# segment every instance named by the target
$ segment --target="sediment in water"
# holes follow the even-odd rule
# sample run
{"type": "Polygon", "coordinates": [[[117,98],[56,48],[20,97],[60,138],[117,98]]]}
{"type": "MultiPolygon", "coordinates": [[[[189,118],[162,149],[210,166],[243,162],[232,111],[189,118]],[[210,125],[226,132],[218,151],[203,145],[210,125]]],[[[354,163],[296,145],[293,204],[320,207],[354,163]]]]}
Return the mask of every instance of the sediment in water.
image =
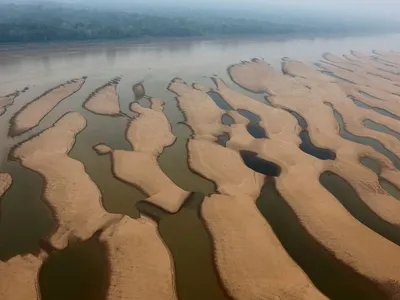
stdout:
{"type": "Polygon", "coordinates": [[[74,79],[53,88],[43,94],[37,98],[31,101],[23,107],[14,115],[10,121],[9,136],[17,136],[37,126],[44,117],[50,112],[62,101],[79,91],[85,82],[86,77],[78,79],[74,79]]]}

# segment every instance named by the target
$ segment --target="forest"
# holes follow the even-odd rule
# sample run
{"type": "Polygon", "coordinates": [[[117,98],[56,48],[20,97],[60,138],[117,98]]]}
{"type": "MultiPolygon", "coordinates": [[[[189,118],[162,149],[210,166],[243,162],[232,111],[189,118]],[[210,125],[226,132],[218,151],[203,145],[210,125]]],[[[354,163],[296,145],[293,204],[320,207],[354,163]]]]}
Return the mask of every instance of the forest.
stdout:
{"type": "Polygon", "coordinates": [[[199,37],[222,36],[259,35],[271,35],[282,36],[287,35],[312,36],[349,33],[357,34],[370,33],[376,31],[393,31],[399,27],[382,26],[376,27],[366,24],[351,24],[339,23],[334,26],[312,22],[301,24],[293,24],[286,22],[269,21],[267,17],[254,19],[237,16],[231,17],[224,15],[219,16],[215,14],[208,15],[200,13],[197,17],[180,15],[176,16],[128,12],[99,10],[92,8],[79,8],[53,4],[0,4],[0,43],[23,42],[70,41],[133,39],[168,37],[199,37]]]}

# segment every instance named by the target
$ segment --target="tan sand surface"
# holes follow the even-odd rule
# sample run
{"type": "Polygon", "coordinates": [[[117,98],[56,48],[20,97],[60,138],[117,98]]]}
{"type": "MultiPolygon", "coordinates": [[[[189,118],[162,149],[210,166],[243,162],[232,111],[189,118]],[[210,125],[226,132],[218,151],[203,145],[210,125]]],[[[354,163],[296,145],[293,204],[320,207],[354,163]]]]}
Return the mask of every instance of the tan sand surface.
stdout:
{"type": "Polygon", "coordinates": [[[228,291],[233,298],[238,300],[257,299],[273,300],[278,299],[327,299],[313,285],[305,274],[288,255],[269,225],[258,211],[253,199],[244,195],[230,196],[214,194],[205,198],[202,207],[201,214],[213,237],[216,263],[221,278],[228,291]],[[247,222],[242,222],[244,217],[247,222]]]}
{"type": "Polygon", "coordinates": [[[100,154],[111,153],[112,165],[114,175],[119,179],[130,184],[138,187],[148,195],[147,201],[157,205],[167,211],[174,213],[178,211],[190,193],[177,186],[161,169],[157,160],[164,148],[173,144],[176,138],[172,133],[171,126],[163,112],[163,102],[159,99],[151,99],[153,108],[145,108],[136,103],[132,104],[131,109],[135,112],[139,113],[139,117],[129,122],[126,132],[126,137],[135,151],[114,150],[107,146],[102,144],[97,145],[93,148],[100,154]]]}
{"type": "Polygon", "coordinates": [[[0,299],[9,300],[40,300],[38,281],[38,273],[42,263],[41,259],[30,254],[23,256],[16,256],[5,262],[0,261],[0,299]]]}
{"type": "Polygon", "coordinates": [[[187,121],[194,132],[194,138],[198,138],[207,139],[212,141],[216,141],[218,136],[224,133],[228,129],[224,129],[224,126],[221,126],[221,117],[226,112],[218,107],[215,103],[205,92],[200,89],[196,89],[186,83],[180,79],[174,79],[169,85],[168,89],[176,94],[180,108],[185,116],[187,121]]]}
{"type": "Polygon", "coordinates": [[[113,116],[120,114],[120,110],[119,99],[117,89],[120,78],[117,78],[102,86],[95,90],[86,100],[83,105],[86,109],[96,114],[113,116]]]}
{"type": "Polygon", "coordinates": [[[85,81],[84,77],[79,79],[74,79],[56,87],[46,92],[26,105],[14,115],[10,122],[10,129],[9,134],[13,136],[21,134],[37,126],[42,119],[60,103],[60,102],[69,97],[81,89],[85,81]]]}
{"type": "Polygon", "coordinates": [[[400,66],[400,56],[398,53],[392,52],[388,52],[378,51],[374,50],[373,52],[376,54],[378,59],[388,63],[400,66]]]}
{"type": "Polygon", "coordinates": [[[104,227],[111,222],[116,221],[120,216],[107,213],[103,208],[99,189],[85,171],[84,165],[80,162],[69,157],[68,153],[74,145],[76,135],[86,127],[86,119],[78,113],[74,112],[65,115],[52,126],[38,135],[19,145],[12,153],[13,157],[21,162],[23,166],[39,173],[45,180],[44,198],[51,208],[58,224],[57,229],[49,240],[55,248],[65,248],[71,235],[85,240],[89,238],[98,230],[104,227]]]}
{"type": "MultiPolygon", "coordinates": [[[[248,150],[256,152],[264,159],[277,163],[282,169],[281,175],[276,179],[278,191],[292,208],[309,234],[335,255],[339,259],[353,268],[361,274],[380,284],[383,290],[388,281],[398,282],[400,278],[400,266],[394,266],[395,259],[400,253],[400,248],[396,245],[377,234],[352,217],[346,209],[340,204],[336,198],[320,185],[319,180],[320,173],[331,169],[332,162],[321,161],[304,153],[288,141],[272,139],[262,140],[254,140],[248,144],[248,137],[242,135],[249,135],[244,131],[232,130],[231,139],[227,144],[229,148],[248,150]]],[[[396,286],[391,290],[385,290],[392,297],[396,292],[396,286]]],[[[355,175],[360,175],[354,170],[349,168],[351,172],[355,175]]]]}
{"type": "Polygon", "coordinates": [[[108,291],[107,300],[141,300],[148,299],[173,300],[178,299],[175,292],[174,269],[172,260],[168,249],[162,241],[158,233],[156,224],[152,221],[144,217],[134,220],[126,216],[118,222],[112,225],[105,230],[100,236],[100,240],[106,244],[109,253],[110,267],[110,285],[108,291]]]}
{"type": "Polygon", "coordinates": [[[12,183],[12,179],[10,175],[6,173],[0,173],[0,197],[8,190],[12,183]]]}

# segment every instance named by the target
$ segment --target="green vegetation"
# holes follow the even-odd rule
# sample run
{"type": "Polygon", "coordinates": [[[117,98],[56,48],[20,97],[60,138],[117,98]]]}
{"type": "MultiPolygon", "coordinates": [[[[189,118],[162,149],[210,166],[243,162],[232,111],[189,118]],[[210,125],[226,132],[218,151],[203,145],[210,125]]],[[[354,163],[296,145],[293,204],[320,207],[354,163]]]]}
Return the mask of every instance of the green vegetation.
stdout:
{"type": "Polygon", "coordinates": [[[289,22],[279,23],[261,19],[253,19],[212,15],[195,17],[170,16],[166,17],[154,15],[90,9],[81,9],[52,4],[40,5],[26,5],[4,4],[0,6],[0,43],[19,42],[34,42],[84,40],[113,39],[132,39],[154,37],[178,37],[211,36],[258,35],[308,35],[338,34],[346,32],[361,33],[372,29],[364,26],[353,26],[350,30],[343,23],[336,26],[322,26],[315,24],[294,25],[289,22]]]}

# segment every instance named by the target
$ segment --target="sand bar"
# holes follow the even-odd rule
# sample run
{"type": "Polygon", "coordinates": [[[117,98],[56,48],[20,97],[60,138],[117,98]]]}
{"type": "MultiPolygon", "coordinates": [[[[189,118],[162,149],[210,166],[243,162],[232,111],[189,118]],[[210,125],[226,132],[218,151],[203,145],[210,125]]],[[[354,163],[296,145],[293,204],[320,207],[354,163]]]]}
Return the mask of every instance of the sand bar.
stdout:
{"type": "Polygon", "coordinates": [[[0,173],[0,197],[8,190],[12,183],[12,179],[10,175],[6,173],[0,173]]]}
{"type": "Polygon", "coordinates": [[[84,77],[79,79],[74,79],[51,89],[30,102],[15,114],[10,121],[10,127],[9,136],[15,136],[21,134],[37,126],[42,119],[60,103],[60,102],[69,97],[81,89],[85,81],[84,77]]]}
{"type": "Polygon", "coordinates": [[[152,299],[173,300],[178,299],[175,292],[174,269],[172,260],[168,249],[159,236],[156,223],[144,217],[135,220],[126,216],[118,222],[112,225],[105,230],[100,236],[100,240],[106,244],[109,253],[110,269],[110,285],[108,289],[107,300],[120,300],[124,299],[135,300],[152,299]]]}
{"type": "Polygon", "coordinates": [[[99,189],[85,171],[84,165],[80,162],[69,157],[68,153],[74,145],[76,135],[86,127],[86,119],[78,113],[73,112],[65,115],[61,118],[51,127],[16,147],[12,153],[12,157],[20,161],[23,166],[39,173],[45,179],[45,187],[43,197],[52,210],[58,224],[56,230],[49,240],[53,246],[60,249],[66,247],[71,236],[75,236],[84,240],[88,239],[98,230],[110,223],[120,218],[120,216],[107,213],[103,208],[99,189]]]}
{"type": "Polygon", "coordinates": [[[38,281],[38,273],[42,263],[41,259],[30,254],[23,256],[16,256],[5,262],[0,261],[0,299],[9,300],[40,300],[38,281]]]}
{"type": "Polygon", "coordinates": [[[148,195],[147,201],[157,205],[167,211],[174,213],[178,211],[190,193],[177,186],[161,169],[157,160],[164,148],[173,144],[176,138],[172,133],[171,127],[167,119],[162,110],[161,100],[157,99],[152,99],[152,108],[145,108],[136,103],[131,106],[131,110],[140,114],[137,118],[129,122],[126,132],[126,137],[135,151],[116,150],[112,149],[106,145],[101,144],[94,147],[97,152],[102,155],[110,153],[112,161],[113,174],[119,179],[132,185],[136,186],[148,195]]]}
{"type": "Polygon", "coordinates": [[[120,114],[120,110],[119,99],[117,89],[120,78],[116,78],[111,81],[95,90],[86,100],[83,105],[86,109],[96,114],[113,116],[120,114]]]}

